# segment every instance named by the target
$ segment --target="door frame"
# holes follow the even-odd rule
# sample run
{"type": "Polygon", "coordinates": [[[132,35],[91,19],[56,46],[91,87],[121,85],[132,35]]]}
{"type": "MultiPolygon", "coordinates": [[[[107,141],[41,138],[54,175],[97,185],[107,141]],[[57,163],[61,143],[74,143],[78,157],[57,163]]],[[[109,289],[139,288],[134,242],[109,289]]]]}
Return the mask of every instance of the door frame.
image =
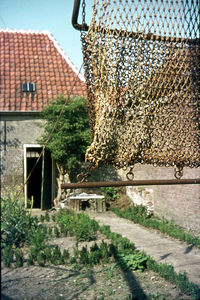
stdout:
{"type": "MultiPolygon", "coordinates": [[[[43,146],[42,146],[38,144],[24,144],[23,146],[24,162],[24,184],[29,174],[27,174],[27,148],[39,148],[43,149],[43,146]]],[[[26,209],[27,207],[27,193],[28,195],[27,188],[27,184],[25,184],[24,188],[25,204],[26,209]]]]}

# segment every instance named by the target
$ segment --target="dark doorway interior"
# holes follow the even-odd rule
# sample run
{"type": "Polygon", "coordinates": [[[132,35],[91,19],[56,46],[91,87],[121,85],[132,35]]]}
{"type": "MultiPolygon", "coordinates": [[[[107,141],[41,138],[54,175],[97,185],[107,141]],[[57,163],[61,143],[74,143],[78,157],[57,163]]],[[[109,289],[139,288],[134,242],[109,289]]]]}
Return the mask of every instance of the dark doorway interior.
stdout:
{"type": "MultiPolygon", "coordinates": [[[[34,197],[34,204],[33,208],[41,208],[41,192],[42,172],[42,159],[40,159],[33,171],[27,185],[27,197],[30,201],[32,196],[34,197]]],[[[36,149],[27,149],[27,176],[29,175],[33,168],[38,158],[40,153],[41,153],[41,149],[39,148],[36,153],[36,149]]]]}

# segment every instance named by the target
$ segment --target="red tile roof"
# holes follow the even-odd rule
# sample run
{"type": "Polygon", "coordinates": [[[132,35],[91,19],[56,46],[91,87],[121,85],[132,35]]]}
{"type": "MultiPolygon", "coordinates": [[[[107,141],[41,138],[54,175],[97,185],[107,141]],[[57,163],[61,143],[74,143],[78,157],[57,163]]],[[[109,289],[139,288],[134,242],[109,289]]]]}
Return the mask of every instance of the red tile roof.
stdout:
{"type": "MultiPolygon", "coordinates": [[[[40,111],[48,104],[51,99],[55,98],[60,94],[68,95],[69,92],[78,74],[78,70],[70,60],[59,45],[57,41],[49,31],[34,31],[16,30],[0,29],[0,70],[1,74],[0,81],[0,111],[40,111]],[[31,83],[29,82],[36,83],[36,92],[22,92],[22,83],[31,83]]],[[[71,95],[86,96],[84,78],[80,73],[79,75],[71,95]]]]}

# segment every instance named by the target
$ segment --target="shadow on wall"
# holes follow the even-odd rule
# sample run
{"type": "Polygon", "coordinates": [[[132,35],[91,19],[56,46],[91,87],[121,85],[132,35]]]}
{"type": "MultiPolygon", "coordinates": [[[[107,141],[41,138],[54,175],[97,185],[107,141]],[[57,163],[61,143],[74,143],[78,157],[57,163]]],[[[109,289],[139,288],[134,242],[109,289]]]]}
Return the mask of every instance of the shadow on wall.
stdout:
{"type": "MultiPolygon", "coordinates": [[[[84,181],[90,182],[107,181],[112,181],[121,180],[121,178],[118,174],[114,167],[110,166],[106,167],[102,167],[97,170],[93,170],[95,171],[91,172],[91,176],[87,177],[88,178],[84,181]]],[[[76,176],[79,174],[85,174],[87,171],[89,167],[90,163],[82,163],[82,164],[78,166],[76,170],[75,169],[73,179],[75,183],[77,181],[76,176]]]]}
{"type": "MultiPolygon", "coordinates": [[[[99,168],[99,169],[92,172],[91,175],[86,178],[85,182],[91,182],[110,181],[117,181],[121,180],[121,177],[117,172],[112,166],[108,166],[108,167],[99,168]]],[[[86,162],[87,163],[82,162],[84,163],[79,164],[75,170],[73,172],[71,178],[71,182],[77,182],[77,175],[86,173],[90,164],[86,162]]],[[[93,192],[102,194],[102,192],[101,188],[93,188],[88,189],[87,187],[87,190],[88,192],[92,189],[93,192]]]]}

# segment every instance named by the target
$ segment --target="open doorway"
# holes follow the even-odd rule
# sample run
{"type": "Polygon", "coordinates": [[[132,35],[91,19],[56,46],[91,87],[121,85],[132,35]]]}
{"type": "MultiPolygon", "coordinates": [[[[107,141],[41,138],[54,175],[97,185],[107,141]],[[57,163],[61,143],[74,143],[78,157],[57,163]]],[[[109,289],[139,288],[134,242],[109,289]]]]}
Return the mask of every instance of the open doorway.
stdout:
{"type": "Polygon", "coordinates": [[[31,172],[32,173],[25,187],[25,206],[30,209],[30,201],[33,196],[34,202],[33,209],[39,209],[43,210],[51,208],[52,182],[52,161],[49,152],[45,150],[42,155],[42,156],[35,167],[35,164],[41,154],[43,148],[39,145],[29,145],[25,144],[24,147],[24,181],[28,177],[31,172]]]}

